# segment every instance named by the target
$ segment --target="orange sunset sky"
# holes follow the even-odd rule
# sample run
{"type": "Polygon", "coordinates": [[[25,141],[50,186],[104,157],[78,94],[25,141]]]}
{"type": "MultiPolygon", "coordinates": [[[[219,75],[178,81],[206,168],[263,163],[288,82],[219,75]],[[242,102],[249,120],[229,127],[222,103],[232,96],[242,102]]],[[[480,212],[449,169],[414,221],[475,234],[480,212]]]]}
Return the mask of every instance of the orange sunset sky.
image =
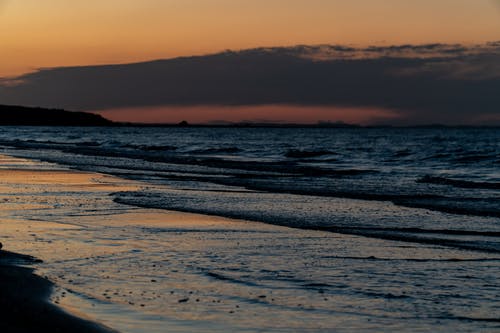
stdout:
{"type": "Polygon", "coordinates": [[[90,0],[83,1],[53,0],[0,0],[0,77],[12,77],[44,67],[125,63],[211,53],[227,49],[241,49],[264,46],[282,46],[302,44],[387,45],[391,44],[448,43],[479,43],[500,40],[500,2],[495,0],[304,0],[90,0]]]}
{"type": "Polygon", "coordinates": [[[2,55],[0,66],[0,76],[16,75],[40,67],[118,63],[214,52],[226,49],[238,49],[263,46],[278,46],[300,44],[336,43],[343,44],[377,44],[443,42],[480,42],[500,39],[500,11],[494,0],[421,0],[417,1],[393,0],[212,0],[88,0],[84,1],[50,0],[0,0],[0,44],[2,55]]]}

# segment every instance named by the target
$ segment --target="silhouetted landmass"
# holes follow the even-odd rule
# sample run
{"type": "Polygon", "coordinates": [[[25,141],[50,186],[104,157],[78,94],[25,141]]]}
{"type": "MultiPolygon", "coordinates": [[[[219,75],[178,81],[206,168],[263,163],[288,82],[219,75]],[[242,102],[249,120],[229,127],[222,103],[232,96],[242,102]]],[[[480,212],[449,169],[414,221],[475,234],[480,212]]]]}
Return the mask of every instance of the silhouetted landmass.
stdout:
{"type": "Polygon", "coordinates": [[[99,115],[83,112],[73,112],[57,109],[34,108],[28,107],[16,106],[0,105],[0,125],[3,126],[110,126],[115,124],[111,121],[99,115]]]}

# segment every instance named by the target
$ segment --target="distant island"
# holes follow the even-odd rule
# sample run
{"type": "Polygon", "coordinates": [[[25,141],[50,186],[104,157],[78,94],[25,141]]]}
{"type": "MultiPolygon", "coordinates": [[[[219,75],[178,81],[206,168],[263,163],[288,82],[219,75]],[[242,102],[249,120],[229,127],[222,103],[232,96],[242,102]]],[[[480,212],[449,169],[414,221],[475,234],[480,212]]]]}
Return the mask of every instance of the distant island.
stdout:
{"type": "Polygon", "coordinates": [[[52,109],[29,107],[18,106],[0,105],[0,126],[113,126],[115,123],[99,115],[85,112],[74,112],[57,109],[52,109]]]}

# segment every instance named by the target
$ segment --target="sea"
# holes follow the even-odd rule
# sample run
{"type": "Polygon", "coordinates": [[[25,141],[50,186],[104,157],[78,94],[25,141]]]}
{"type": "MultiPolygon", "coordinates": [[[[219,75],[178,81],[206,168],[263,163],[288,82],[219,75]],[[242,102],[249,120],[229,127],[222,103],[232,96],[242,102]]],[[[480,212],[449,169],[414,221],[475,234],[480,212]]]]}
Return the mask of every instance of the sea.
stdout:
{"type": "MultiPolygon", "coordinates": [[[[245,250],[236,246],[218,257],[212,251],[209,256],[177,264],[176,271],[188,268],[226,287],[218,289],[223,301],[241,302],[233,310],[189,310],[204,320],[224,323],[233,322],[235,331],[396,331],[495,331],[500,329],[500,132],[497,128],[458,128],[436,127],[407,128],[274,128],[187,127],[0,127],[0,153],[73,169],[110,175],[144,184],[140,190],[111,193],[112,202],[117,205],[218,216],[273,227],[257,236],[250,232],[237,236],[245,242],[245,250]],[[253,310],[245,315],[245,325],[239,327],[238,320],[225,318],[246,305],[253,310]],[[282,302],[270,301],[272,291],[282,302]],[[268,293],[260,296],[258,289],[263,287],[268,293]]],[[[162,230],[149,230],[158,242],[168,237],[162,230]]],[[[170,318],[183,315],[163,309],[152,313],[159,317],[166,310],[170,318]]],[[[231,242],[237,237],[221,229],[221,234],[231,242]]],[[[171,307],[185,306],[182,299],[171,307]]],[[[138,242],[143,236],[136,234],[133,239],[138,242]]],[[[150,249],[161,256],[161,249],[150,249]]]]}

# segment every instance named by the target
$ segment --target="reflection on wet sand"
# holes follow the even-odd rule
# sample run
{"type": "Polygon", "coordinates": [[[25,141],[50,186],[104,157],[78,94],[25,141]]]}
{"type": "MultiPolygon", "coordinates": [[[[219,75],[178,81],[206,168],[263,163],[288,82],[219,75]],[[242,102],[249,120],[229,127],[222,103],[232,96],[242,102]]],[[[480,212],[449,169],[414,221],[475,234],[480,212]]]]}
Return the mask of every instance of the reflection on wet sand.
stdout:
{"type": "Polygon", "coordinates": [[[498,325],[493,316],[499,304],[495,279],[499,274],[499,255],[463,251],[439,246],[413,244],[317,231],[300,230],[258,223],[207,216],[125,206],[114,202],[110,192],[133,191],[153,186],[104,175],[67,170],[55,165],[2,157],[0,161],[0,216],[2,241],[8,250],[35,256],[45,261],[37,266],[37,272],[55,282],[58,287],[51,299],[66,310],[125,332],[206,331],[328,331],[334,329],[357,331],[383,329],[389,331],[430,329],[444,323],[455,331],[491,329],[498,325]]]}

